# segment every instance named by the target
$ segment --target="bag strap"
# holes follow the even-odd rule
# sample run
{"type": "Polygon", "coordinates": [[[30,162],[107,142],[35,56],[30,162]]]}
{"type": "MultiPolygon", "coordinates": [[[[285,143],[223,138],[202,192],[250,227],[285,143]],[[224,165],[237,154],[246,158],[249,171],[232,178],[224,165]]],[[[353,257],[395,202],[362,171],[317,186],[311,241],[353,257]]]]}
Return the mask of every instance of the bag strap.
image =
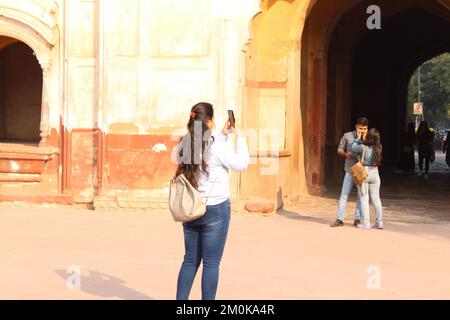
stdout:
{"type": "Polygon", "coordinates": [[[218,179],[217,177],[213,182],[213,184],[210,190],[208,195],[204,197],[206,198],[205,200],[205,204],[206,202],[209,198],[213,190],[218,179]]]}
{"type": "Polygon", "coordinates": [[[363,166],[364,164],[365,150],[365,145],[363,144],[362,146],[363,150],[361,160],[360,158],[360,162],[363,166]]]}

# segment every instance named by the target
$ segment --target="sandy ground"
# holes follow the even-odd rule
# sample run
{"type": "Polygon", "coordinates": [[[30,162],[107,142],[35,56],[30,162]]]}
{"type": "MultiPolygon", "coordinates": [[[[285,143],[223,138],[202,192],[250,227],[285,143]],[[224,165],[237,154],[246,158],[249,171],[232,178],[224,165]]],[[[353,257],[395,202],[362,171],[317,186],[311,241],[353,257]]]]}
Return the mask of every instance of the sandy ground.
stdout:
{"type": "MultiPolygon", "coordinates": [[[[268,217],[233,214],[229,234],[221,268],[217,299],[450,299],[450,212],[448,168],[443,167],[430,173],[430,179],[409,175],[391,175],[384,180],[383,195],[385,230],[359,230],[352,226],[354,201],[349,202],[345,227],[335,229],[328,226],[335,218],[338,196],[331,190],[327,196],[319,198],[304,198],[299,205],[279,210],[277,217],[268,217]]],[[[13,208],[1,206],[0,214],[0,299],[174,299],[178,274],[184,251],[181,225],[172,221],[169,212],[151,212],[143,213],[94,211],[72,208],[13,208]],[[76,270],[80,271],[79,283],[76,270]]],[[[200,269],[191,294],[192,299],[200,299],[200,269]]]]}
{"type": "MultiPolygon", "coordinates": [[[[358,230],[350,225],[337,229],[329,228],[327,219],[313,218],[289,211],[283,211],[276,217],[267,218],[256,216],[233,215],[229,236],[221,268],[217,299],[450,299],[450,223],[424,224],[393,222],[386,221],[386,230],[358,230]]],[[[175,295],[176,281],[183,254],[183,239],[180,225],[172,221],[168,213],[114,213],[52,208],[48,209],[5,209],[1,211],[0,274],[0,299],[173,299],[175,295]],[[80,288],[70,289],[66,282],[76,284],[73,265],[81,271],[80,288]]],[[[200,299],[200,270],[193,288],[191,298],[200,299]]]]}

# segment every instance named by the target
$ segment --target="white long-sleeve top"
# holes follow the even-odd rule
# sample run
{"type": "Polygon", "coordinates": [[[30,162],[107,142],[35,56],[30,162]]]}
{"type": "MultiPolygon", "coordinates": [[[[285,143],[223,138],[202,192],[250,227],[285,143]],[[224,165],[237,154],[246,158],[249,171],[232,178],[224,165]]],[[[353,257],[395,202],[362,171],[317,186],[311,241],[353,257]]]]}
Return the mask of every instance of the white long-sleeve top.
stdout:
{"type": "Polygon", "coordinates": [[[202,170],[198,179],[198,189],[202,196],[206,205],[213,205],[221,203],[230,197],[230,192],[229,179],[230,169],[235,171],[242,172],[248,167],[250,157],[245,137],[238,136],[236,143],[236,153],[233,149],[229,135],[219,132],[214,135],[215,139],[208,151],[208,155],[206,158],[207,168],[209,175],[208,177],[202,170]]]}

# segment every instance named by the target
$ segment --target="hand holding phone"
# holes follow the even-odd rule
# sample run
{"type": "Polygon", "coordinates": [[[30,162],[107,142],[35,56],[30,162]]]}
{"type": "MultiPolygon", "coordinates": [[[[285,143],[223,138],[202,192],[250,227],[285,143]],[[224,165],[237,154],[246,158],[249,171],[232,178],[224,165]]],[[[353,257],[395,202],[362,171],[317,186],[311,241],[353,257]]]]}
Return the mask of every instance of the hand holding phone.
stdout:
{"type": "Polygon", "coordinates": [[[230,127],[235,128],[235,119],[233,110],[228,110],[228,118],[230,123],[230,127]]]}
{"type": "Polygon", "coordinates": [[[235,119],[233,110],[228,110],[228,118],[222,131],[223,134],[226,135],[230,133],[234,132],[235,124],[235,119]]]}

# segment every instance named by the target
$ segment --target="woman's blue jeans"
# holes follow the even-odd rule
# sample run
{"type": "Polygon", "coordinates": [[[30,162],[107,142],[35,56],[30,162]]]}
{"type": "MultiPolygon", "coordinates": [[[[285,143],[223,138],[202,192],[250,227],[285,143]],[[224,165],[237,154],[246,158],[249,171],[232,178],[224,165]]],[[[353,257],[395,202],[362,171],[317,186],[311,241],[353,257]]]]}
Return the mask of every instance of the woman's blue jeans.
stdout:
{"type": "Polygon", "coordinates": [[[380,196],[380,190],[381,182],[379,174],[379,171],[377,167],[370,167],[366,166],[365,168],[368,175],[367,179],[363,182],[362,186],[358,186],[358,192],[361,200],[361,204],[362,224],[370,224],[369,205],[369,197],[375,209],[376,217],[376,222],[381,222],[383,217],[381,212],[383,211],[380,196]]]}
{"type": "Polygon", "coordinates": [[[219,268],[224,249],[230,222],[230,200],[228,199],[220,204],[207,206],[207,208],[204,216],[194,221],[183,223],[183,227],[185,244],[185,256],[179,273],[177,285],[177,292],[176,296],[177,300],[188,300],[193,282],[201,261],[203,260],[203,269],[201,286],[203,300],[214,300],[218,286],[219,268]]]}

